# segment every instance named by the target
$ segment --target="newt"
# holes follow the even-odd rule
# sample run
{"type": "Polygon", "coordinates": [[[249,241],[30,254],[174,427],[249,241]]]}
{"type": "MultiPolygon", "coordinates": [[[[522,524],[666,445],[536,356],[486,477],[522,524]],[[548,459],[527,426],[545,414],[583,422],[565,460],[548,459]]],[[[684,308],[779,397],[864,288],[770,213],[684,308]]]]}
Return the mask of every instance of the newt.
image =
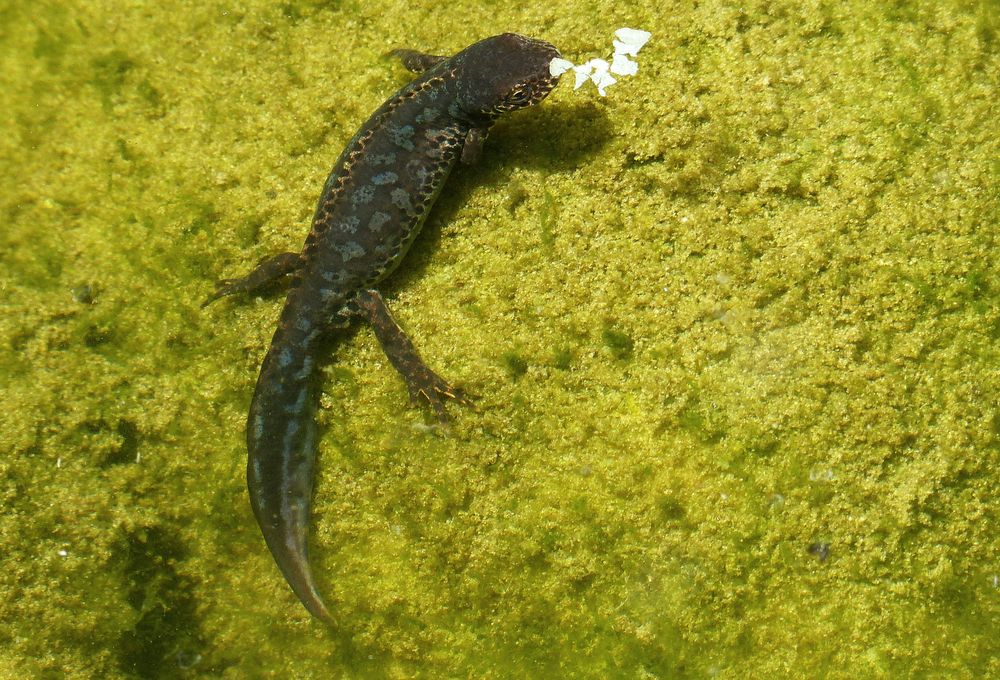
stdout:
{"type": "Polygon", "coordinates": [[[290,276],[290,287],[272,340],[261,365],[247,420],[247,483],[252,509],[270,552],[292,590],[312,615],[331,624],[334,619],[318,590],[308,558],[308,530],[316,457],[317,351],[333,330],[345,328],[354,317],[368,320],[390,362],[404,379],[412,402],[427,402],[444,422],[446,399],[469,405],[468,396],[428,368],[392,316],[375,286],[400,264],[455,165],[476,163],[492,125],[500,116],[541,102],[559,81],[548,66],[560,54],[552,44],[509,32],[482,40],[449,57],[402,49],[390,53],[418,76],[385,101],[357,131],[338,158],[322,190],[308,236],[301,253],[283,253],[264,260],[245,277],[222,280],[202,307],[226,295],[254,292],[283,277],[290,276]]]}

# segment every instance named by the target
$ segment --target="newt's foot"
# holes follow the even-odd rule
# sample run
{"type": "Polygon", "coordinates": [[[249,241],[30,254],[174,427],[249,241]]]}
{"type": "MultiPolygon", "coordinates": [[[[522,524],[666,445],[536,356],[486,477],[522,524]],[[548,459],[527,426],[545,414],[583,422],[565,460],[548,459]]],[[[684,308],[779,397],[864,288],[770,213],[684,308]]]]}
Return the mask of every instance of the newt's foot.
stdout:
{"type": "Polygon", "coordinates": [[[411,342],[393,318],[380,294],[374,290],[363,290],[358,292],[347,310],[349,314],[363,316],[369,321],[387,357],[406,383],[412,405],[425,401],[433,408],[440,423],[448,423],[445,405],[447,399],[452,399],[463,405],[474,407],[471,397],[459,388],[450,384],[430,369],[417,353],[411,342]]]}
{"type": "Polygon", "coordinates": [[[434,410],[438,420],[442,425],[450,422],[445,407],[446,400],[451,399],[462,405],[475,409],[475,405],[471,396],[462,389],[450,384],[424,365],[413,367],[412,372],[402,375],[407,384],[411,406],[416,406],[422,402],[428,403],[434,410]]]}
{"type": "Polygon", "coordinates": [[[446,56],[433,55],[410,49],[395,49],[389,52],[385,56],[394,57],[400,60],[405,68],[415,73],[421,73],[432,68],[439,63],[445,60],[446,56]]]}
{"type": "Polygon", "coordinates": [[[201,306],[203,308],[223,296],[239,293],[256,291],[299,269],[302,265],[301,254],[288,252],[276,255],[262,260],[254,270],[244,277],[223,279],[217,282],[216,291],[205,300],[201,306]]]}
{"type": "Polygon", "coordinates": [[[200,305],[203,309],[213,302],[224,296],[240,292],[250,290],[245,284],[246,278],[228,278],[219,280],[216,284],[216,290],[200,305]]]}

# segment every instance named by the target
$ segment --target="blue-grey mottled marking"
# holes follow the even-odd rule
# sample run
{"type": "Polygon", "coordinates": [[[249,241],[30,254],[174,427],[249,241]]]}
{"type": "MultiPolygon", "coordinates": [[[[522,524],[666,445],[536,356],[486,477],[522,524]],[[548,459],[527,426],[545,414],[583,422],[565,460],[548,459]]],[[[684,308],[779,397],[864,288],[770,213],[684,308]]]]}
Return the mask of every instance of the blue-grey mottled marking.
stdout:
{"type": "Polygon", "coordinates": [[[409,124],[403,125],[390,124],[387,129],[389,133],[390,139],[394,145],[406,151],[413,151],[414,147],[413,137],[415,130],[414,126],[409,124]]]}
{"type": "Polygon", "coordinates": [[[358,188],[352,193],[351,197],[352,207],[357,208],[363,205],[369,204],[373,199],[375,195],[375,187],[372,185],[367,185],[358,188]]]}

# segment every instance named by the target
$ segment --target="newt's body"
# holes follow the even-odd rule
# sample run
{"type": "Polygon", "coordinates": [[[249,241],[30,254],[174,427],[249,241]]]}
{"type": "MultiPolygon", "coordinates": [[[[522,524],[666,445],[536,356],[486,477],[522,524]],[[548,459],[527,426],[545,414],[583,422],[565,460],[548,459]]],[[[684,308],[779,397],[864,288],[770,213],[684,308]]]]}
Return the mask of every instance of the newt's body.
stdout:
{"type": "Polygon", "coordinates": [[[558,80],[549,73],[549,62],[560,54],[551,44],[513,34],[503,34],[476,43],[449,59],[405,50],[395,52],[409,69],[423,73],[384,103],[355,134],[337,161],[325,185],[302,253],[278,254],[242,279],[226,280],[206,303],[228,294],[255,289],[285,274],[294,274],[275,335],[261,367],[247,422],[248,484],[252,507],[269,549],[291,587],[312,614],[329,622],[332,618],[316,588],[307,557],[307,532],[315,461],[316,349],[327,330],[344,327],[353,315],[368,318],[391,362],[406,380],[412,399],[425,398],[443,419],[445,398],[466,399],[422,362],[373,287],[394,269],[406,252],[455,164],[475,162],[488,132],[498,115],[542,101],[558,80]]]}

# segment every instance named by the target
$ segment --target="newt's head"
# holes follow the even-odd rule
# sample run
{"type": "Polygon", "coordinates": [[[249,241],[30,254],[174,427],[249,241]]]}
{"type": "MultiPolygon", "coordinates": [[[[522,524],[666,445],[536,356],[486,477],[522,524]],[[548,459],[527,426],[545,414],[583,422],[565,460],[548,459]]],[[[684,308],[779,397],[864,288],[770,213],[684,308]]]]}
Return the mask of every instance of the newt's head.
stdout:
{"type": "Polygon", "coordinates": [[[471,116],[486,116],[492,118],[504,113],[536,104],[545,98],[558,82],[558,76],[551,75],[549,65],[552,59],[560,56],[559,50],[547,42],[511,33],[507,33],[480,40],[456,55],[457,73],[457,104],[464,113],[471,116]]]}

